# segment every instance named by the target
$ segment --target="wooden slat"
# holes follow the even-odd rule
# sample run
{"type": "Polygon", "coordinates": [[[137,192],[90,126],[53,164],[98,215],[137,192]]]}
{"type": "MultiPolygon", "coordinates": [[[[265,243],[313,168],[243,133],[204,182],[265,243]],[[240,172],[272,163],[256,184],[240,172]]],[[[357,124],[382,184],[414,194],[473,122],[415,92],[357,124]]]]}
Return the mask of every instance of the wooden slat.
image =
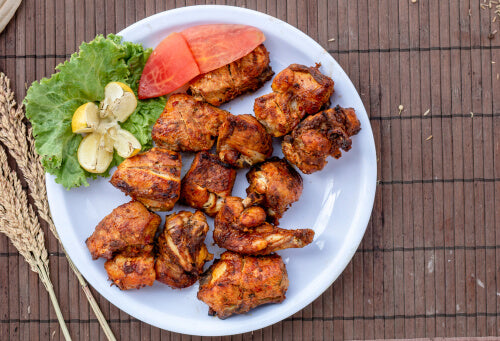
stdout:
{"type": "MultiPolygon", "coordinates": [[[[430,122],[431,132],[437,131],[430,145],[425,154],[432,156],[432,165],[423,168],[426,178],[436,176],[443,178],[443,162],[442,147],[443,133],[441,127],[441,119],[432,117],[441,113],[441,105],[440,91],[433,91],[429,93],[428,89],[435,88],[440,89],[441,84],[440,71],[440,51],[429,51],[429,78],[422,80],[422,86],[426,91],[422,90],[422,94],[428,98],[430,97],[429,102],[423,100],[422,115],[429,111],[426,115],[431,117],[430,122]]],[[[433,185],[428,183],[424,188],[424,211],[429,212],[424,215],[424,246],[431,247],[438,245],[443,245],[442,238],[443,214],[443,188],[442,184],[433,185]],[[441,226],[441,231],[434,227],[441,226]]],[[[437,314],[438,294],[441,301],[444,296],[444,288],[439,287],[438,281],[442,279],[444,274],[437,269],[443,269],[443,254],[432,250],[425,253],[425,313],[437,314]]],[[[429,46],[439,46],[439,2],[429,2],[428,10],[429,20],[429,46]]],[[[426,335],[436,335],[436,318],[426,319],[426,335]]]]}
{"type": "MultiPolygon", "coordinates": [[[[500,311],[497,307],[498,297],[498,285],[500,281],[498,278],[498,264],[495,258],[495,250],[485,250],[485,263],[484,263],[486,275],[486,311],[491,314],[498,314],[500,311]],[[497,288],[497,290],[488,290],[488,288],[497,288]]],[[[485,51],[481,51],[481,98],[480,111],[485,112],[493,112],[493,88],[496,77],[492,72],[491,61],[491,53],[485,51]]],[[[484,187],[483,209],[484,225],[485,245],[491,245],[499,241],[495,237],[495,231],[499,229],[495,222],[495,214],[491,213],[495,211],[495,186],[485,186],[484,187]]],[[[483,177],[495,177],[494,160],[494,149],[493,145],[494,141],[493,118],[487,118],[482,120],[483,140],[483,177]]],[[[486,11],[479,11],[480,21],[480,44],[486,46],[490,45],[491,43],[486,34],[490,32],[490,26],[491,20],[490,13],[486,11]]],[[[492,336],[497,334],[499,326],[496,318],[489,315],[486,319],[486,335],[492,336]]],[[[477,203],[481,206],[481,200],[477,203]]]]}
{"type": "MultiPolygon", "coordinates": [[[[20,272],[26,270],[20,268],[28,266],[22,263],[17,255],[14,257],[9,257],[1,261],[8,263],[7,266],[8,271],[4,273],[12,274],[9,276],[1,276],[5,278],[2,284],[7,287],[7,292],[6,305],[8,308],[8,318],[13,315],[18,316],[20,315],[19,308],[19,278],[20,272]]],[[[18,11],[9,24],[5,28],[4,32],[5,36],[5,53],[7,54],[15,55],[16,43],[15,37],[16,33],[16,26],[18,19],[19,13],[18,11]]],[[[17,321],[10,324],[8,328],[4,332],[4,337],[13,340],[20,339],[20,325],[17,321]]],[[[5,64],[5,72],[13,73],[15,69],[15,60],[7,60],[5,64]]],[[[9,243],[5,241],[4,250],[9,253],[15,252],[15,248],[9,243]]],[[[15,90],[16,84],[16,79],[12,77],[11,85],[15,90]]]]}
{"type": "MultiPolygon", "coordinates": [[[[27,285],[29,292],[29,300],[26,307],[25,306],[27,319],[35,318],[39,318],[40,314],[40,294],[44,295],[44,289],[39,287],[38,276],[29,270],[29,276],[27,285]]],[[[36,54],[36,43],[35,45],[36,37],[35,30],[36,26],[35,21],[35,6],[26,6],[26,21],[25,44],[25,54],[36,54]]],[[[26,77],[25,81],[28,85],[35,79],[36,69],[36,61],[32,59],[26,61],[26,77]]],[[[29,336],[30,340],[41,340],[42,336],[40,330],[40,324],[35,322],[29,322],[29,336]]]]}
{"type": "MultiPolygon", "coordinates": [[[[428,267],[429,261],[434,261],[433,254],[427,251],[419,251],[415,257],[415,314],[421,316],[426,314],[427,301],[430,300],[432,309],[434,300],[434,292],[432,284],[433,276],[428,267]],[[426,293],[427,288],[431,288],[430,293],[426,293]]],[[[417,199],[421,210],[416,214],[415,235],[415,246],[422,246],[433,245],[432,225],[433,211],[431,200],[432,196],[432,185],[424,184],[418,188],[422,191],[417,199]],[[430,238],[430,243],[425,241],[430,238]]],[[[416,140],[421,144],[421,151],[417,161],[419,172],[415,175],[431,179],[433,170],[433,140],[426,140],[428,135],[433,135],[432,120],[422,120],[415,132],[416,140]]],[[[412,101],[413,113],[418,116],[422,116],[431,106],[431,93],[426,90],[430,88],[430,51],[419,53],[419,72],[416,76],[419,81],[419,97],[415,96],[412,101]]],[[[429,3],[420,2],[418,8],[418,24],[420,28],[418,38],[417,45],[428,48],[430,44],[430,22],[429,3]]],[[[416,337],[426,336],[428,323],[425,318],[416,319],[416,337]]],[[[431,262],[431,267],[435,266],[431,262]]]]}

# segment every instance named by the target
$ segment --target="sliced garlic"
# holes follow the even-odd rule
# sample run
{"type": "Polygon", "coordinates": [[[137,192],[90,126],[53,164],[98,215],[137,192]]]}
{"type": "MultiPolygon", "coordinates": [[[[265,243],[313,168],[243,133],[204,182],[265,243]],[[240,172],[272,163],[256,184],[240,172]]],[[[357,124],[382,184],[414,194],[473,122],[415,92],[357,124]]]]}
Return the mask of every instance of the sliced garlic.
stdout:
{"type": "Polygon", "coordinates": [[[91,133],[83,138],[79,146],[77,154],[80,165],[87,171],[93,173],[102,173],[106,171],[110,164],[113,158],[113,149],[112,140],[105,135],[97,133],[91,133]]]}
{"type": "Polygon", "coordinates": [[[96,129],[100,122],[98,106],[92,102],[88,102],[78,107],[74,114],[72,118],[72,133],[87,133],[92,131],[96,129]]]}
{"type": "Polygon", "coordinates": [[[105,97],[101,104],[101,117],[113,116],[118,122],[124,122],[135,110],[137,106],[137,100],[131,88],[125,84],[120,82],[111,82],[106,85],[105,90],[105,97]]]}

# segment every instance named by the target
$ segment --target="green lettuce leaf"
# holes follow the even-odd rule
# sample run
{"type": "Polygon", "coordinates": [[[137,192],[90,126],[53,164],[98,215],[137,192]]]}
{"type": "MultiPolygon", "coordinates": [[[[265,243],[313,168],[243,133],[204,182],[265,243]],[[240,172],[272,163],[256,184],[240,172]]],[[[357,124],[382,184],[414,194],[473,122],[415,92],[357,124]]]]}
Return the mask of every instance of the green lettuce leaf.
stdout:
{"type": "MultiPolygon", "coordinates": [[[[99,35],[91,42],[81,44],[79,53],[74,53],[69,60],[55,67],[59,72],[38,82],[34,82],[28,90],[24,103],[26,107],[26,115],[32,124],[36,149],[41,156],[46,171],[56,176],[56,181],[68,189],[83,185],[88,186],[87,179],[102,176],[109,176],[109,169],[123,160],[116,153],[113,161],[105,174],[92,174],[80,167],[77,158],[77,149],[82,138],[81,134],[73,134],[71,128],[72,115],[79,106],[90,101],[97,103],[103,99],[105,85],[115,80],[127,84],[137,93],[138,83],[145,64],[152,50],[143,48],[142,45],[122,41],[121,37],[111,34],[106,37],[99,35]]],[[[151,147],[151,127],[163,110],[166,98],[161,97],[139,102],[136,110],[122,126],[133,134],[141,143],[144,150],[151,147]]]]}

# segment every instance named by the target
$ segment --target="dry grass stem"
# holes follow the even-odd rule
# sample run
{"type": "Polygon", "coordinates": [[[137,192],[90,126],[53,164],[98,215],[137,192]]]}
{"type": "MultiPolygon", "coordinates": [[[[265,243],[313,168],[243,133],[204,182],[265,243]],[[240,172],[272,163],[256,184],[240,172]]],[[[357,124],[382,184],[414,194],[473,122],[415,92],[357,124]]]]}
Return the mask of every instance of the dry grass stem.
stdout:
{"type": "Polygon", "coordinates": [[[71,340],[71,338],[60,309],[49,275],[49,261],[45,243],[44,235],[35,212],[32,206],[28,202],[27,196],[16,173],[9,168],[6,153],[3,147],[0,147],[0,186],[2,189],[2,194],[0,197],[0,232],[5,234],[30,266],[32,271],[36,272],[39,276],[41,281],[48,292],[50,297],[62,330],[63,334],[67,340],[71,340]]]}
{"type": "MultiPolygon", "coordinates": [[[[35,152],[34,137],[33,139],[31,128],[27,129],[27,126],[22,122],[25,116],[23,106],[16,106],[13,93],[10,89],[8,78],[2,73],[0,73],[0,140],[8,149],[10,153],[15,160],[27,183],[32,198],[39,215],[48,225],[51,231],[59,241],[59,237],[50,213],[47,197],[45,182],[45,172],[41,164],[39,155],[35,152]]],[[[109,340],[116,340],[108,324],[83,277],[73,263],[60,242],[59,244],[65,253],[71,268],[77,277],[82,288],[100,324],[109,340]]]]}
{"type": "Polygon", "coordinates": [[[5,0],[0,2],[0,34],[10,21],[14,15],[22,0],[5,0]]]}

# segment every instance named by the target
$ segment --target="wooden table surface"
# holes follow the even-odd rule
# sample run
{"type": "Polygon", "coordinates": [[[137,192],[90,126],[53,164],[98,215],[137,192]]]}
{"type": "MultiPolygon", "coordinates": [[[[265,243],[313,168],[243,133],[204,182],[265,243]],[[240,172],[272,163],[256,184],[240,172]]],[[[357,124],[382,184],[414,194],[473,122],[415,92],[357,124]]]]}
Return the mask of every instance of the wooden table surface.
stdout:
{"type": "MultiPolygon", "coordinates": [[[[321,44],[340,63],[355,85],[369,114],[376,143],[378,164],[378,184],[372,218],[358,251],[339,279],[308,307],[281,322],[264,329],[223,339],[247,340],[308,340],[482,336],[500,336],[500,32],[492,36],[490,32],[500,31],[500,16],[493,24],[494,9],[481,9],[482,0],[315,0],[139,1],[24,0],[10,23],[0,35],[0,71],[10,77],[19,102],[24,98],[27,84],[53,73],[55,67],[77,49],[81,42],[93,39],[96,34],[116,32],[144,17],[176,7],[199,4],[223,4],[246,7],[270,14],[299,28],[321,44]]],[[[35,275],[4,236],[0,236],[0,340],[62,340],[57,321],[46,292],[35,275]]],[[[55,239],[47,231],[51,275],[62,310],[74,340],[104,340],[104,335],[55,239]]],[[[116,308],[94,291],[95,295],[117,338],[123,340],[188,340],[192,337],[163,331],[139,321],[116,308]]]]}

